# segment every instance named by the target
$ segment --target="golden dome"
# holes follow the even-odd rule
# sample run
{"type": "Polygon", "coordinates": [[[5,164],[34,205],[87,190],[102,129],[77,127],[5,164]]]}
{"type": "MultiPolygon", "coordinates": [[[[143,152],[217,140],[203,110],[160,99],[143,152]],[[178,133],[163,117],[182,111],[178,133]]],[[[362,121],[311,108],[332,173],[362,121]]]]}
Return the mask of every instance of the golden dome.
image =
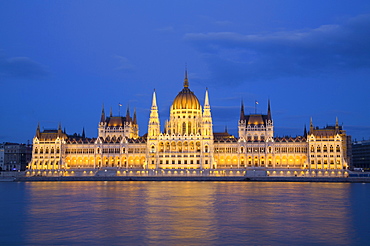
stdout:
{"type": "Polygon", "coordinates": [[[201,107],[197,97],[194,94],[188,87],[189,85],[187,75],[187,70],[185,73],[184,86],[183,90],[179,92],[179,93],[174,100],[172,105],[172,109],[196,109],[201,110],[201,107]]]}
{"type": "Polygon", "coordinates": [[[173,109],[196,109],[200,110],[201,108],[200,104],[197,98],[191,90],[190,92],[190,89],[186,87],[184,87],[182,91],[179,92],[179,93],[174,100],[172,106],[173,109]]]}

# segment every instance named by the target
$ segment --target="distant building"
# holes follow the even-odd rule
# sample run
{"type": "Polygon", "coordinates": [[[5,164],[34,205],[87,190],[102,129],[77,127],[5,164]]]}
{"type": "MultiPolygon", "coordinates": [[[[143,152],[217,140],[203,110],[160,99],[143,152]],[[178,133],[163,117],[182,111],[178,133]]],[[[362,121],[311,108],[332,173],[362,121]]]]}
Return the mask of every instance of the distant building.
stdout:
{"type": "Polygon", "coordinates": [[[334,126],[328,126],[322,129],[314,126],[311,119],[309,132],[305,131],[304,136],[290,137],[274,137],[274,125],[270,103],[268,102],[267,114],[244,114],[244,104],[241,105],[240,118],[238,122],[238,138],[226,132],[213,132],[213,127],[210,102],[207,89],[205,93],[203,108],[196,96],[189,88],[188,78],[186,72],[183,87],[175,98],[170,108],[170,116],[161,132],[157,103],[156,92],[153,93],[148,125],[148,133],[140,136],[135,112],[132,118],[128,109],[125,117],[121,116],[106,115],[103,107],[98,128],[98,138],[88,138],[84,136],[68,136],[62,129],[41,131],[39,125],[36,131],[36,135],[33,140],[33,157],[28,169],[37,170],[48,170],[110,167],[128,169],[154,170],[175,169],[177,174],[189,169],[249,169],[258,168],[287,170],[296,169],[303,174],[315,169],[314,174],[331,175],[342,174],[341,170],[347,169],[349,164],[348,151],[348,137],[337,121],[334,126]]]}
{"type": "Polygon", "coordinates": [[[364,170],[370,171],[370,140],[367,140],[363,141],[359,141],[353,142],[352,147],[352,159],[353,163],[352,167],[355,168],[361,168],[364,170]]]}
{"type": "Polygon", "coordinates": [[[14,171],[20,170],[23,171],[25,170],[29,162],[31,161],[32,157],[32,145],[28,144],[11,143],[7,142],[6,143],[2,143],[0,146],[0,166],[1,170],[14,171]]]}
{"type": "Polygon", "coordinates": [[[0,143],[0,171],[3,170],[5,170],[4,165],[4,145],[5,145],[4,143],[0,143]]]}

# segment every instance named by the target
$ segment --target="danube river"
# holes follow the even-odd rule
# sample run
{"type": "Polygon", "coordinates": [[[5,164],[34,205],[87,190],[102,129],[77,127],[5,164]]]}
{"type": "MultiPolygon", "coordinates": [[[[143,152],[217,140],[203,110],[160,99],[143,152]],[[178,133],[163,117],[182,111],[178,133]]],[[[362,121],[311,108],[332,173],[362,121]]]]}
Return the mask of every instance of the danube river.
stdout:
{"type": "Polygon", "coordinates": [[[370,245],[370,184],[328,183],[250,182],[18,182],[1,182],[0,187],[1,198],[0,203],[0,245],[370,245]]]}

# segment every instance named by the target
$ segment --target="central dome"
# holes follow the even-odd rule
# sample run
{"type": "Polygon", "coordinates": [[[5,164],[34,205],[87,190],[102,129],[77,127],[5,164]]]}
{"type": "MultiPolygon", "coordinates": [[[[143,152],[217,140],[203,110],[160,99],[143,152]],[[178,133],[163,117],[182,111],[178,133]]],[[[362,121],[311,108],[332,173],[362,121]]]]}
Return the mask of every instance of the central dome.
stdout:
{"type": "Polygon", "coordinates": [[[191,90],[190,92],[190,89],[185,87],[182,91],[179,92],[179,93],[174,100],[172,106],[173,109],[196,109],[200,110],[201,109],[200,104],[197,98],[191,90]]]}
{"type": "Polygon", "coordinates": [[[197,97],[194,94],[188,87],[189,85],[187,75],[187,70],[185,73],[184,86],[184,88],[179,93],[174,100],[172,105],[172,109],[176,110],[177,109],[194,109],[201,110],[201,107],[197,97]]]}

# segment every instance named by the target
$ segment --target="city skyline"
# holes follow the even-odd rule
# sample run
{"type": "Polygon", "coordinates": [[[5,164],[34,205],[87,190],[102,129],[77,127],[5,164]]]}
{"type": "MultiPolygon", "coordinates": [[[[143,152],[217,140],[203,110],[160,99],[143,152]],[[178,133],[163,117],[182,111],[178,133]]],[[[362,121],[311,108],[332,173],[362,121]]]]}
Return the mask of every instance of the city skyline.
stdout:
{"type": "Polygon", "coordinates": [[[267,100],[271,100],[271,108],[277,136],[292,135],[303,135],[304,125],[308,127],[311,116],[315,126],[335,125],[336,116],[345,131],[358,140],[370,138],[370,106],[367,94],[370,88],[370,5],[367,1],[341,2],[334,1],[302,3],[291,1],[234,1],[226,3],[219,1],[186,2],[164,1],[153,3],[142,1],[131,3],[118,1],[102,2],[97,1],[59,2],[35,1],[31,2],[13,1],[0,1],[0,76],[3,119],[0,124],[0,142],[25,142],[33,138],[38,123],[45,128],[57,128],[60,123],[68,134],[81,133],[84,127],[87,137],[96,137],[102,104],[108,113],[111,107],[114,115],[125,115],[128,105],[132,114],[136,107],[140,136],[147,132],[152,95],[154,88],[157,94],[161,128],[169,117],[170,106],[182,86],[186,65],[188,70],[190,87],[203,105],[204,91],[208,88],[215,132],[223,132],[226,126],[230,133],[236,135],[241,101],[244,101],[245,113],[253,113],[258,100],[257,113],[265,114],[267,110],[267,100]]]}

